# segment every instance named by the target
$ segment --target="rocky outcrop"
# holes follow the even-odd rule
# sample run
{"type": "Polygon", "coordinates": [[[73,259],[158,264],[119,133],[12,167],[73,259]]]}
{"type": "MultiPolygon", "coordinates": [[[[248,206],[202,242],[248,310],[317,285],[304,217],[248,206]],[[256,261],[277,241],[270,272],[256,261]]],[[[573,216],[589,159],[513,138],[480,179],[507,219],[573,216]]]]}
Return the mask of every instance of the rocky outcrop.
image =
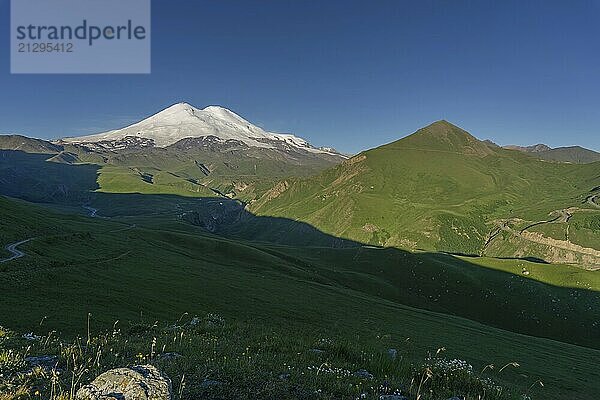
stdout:
{"type": "Polygon", "coordinates": [[[98,376],[94,381],[80,389],[75,396],[77,400],[172,400],[172,385],[170,379],[164,375],[152,365],[142,365],[126,368],[122,368],[110,370],[98,376]]]}

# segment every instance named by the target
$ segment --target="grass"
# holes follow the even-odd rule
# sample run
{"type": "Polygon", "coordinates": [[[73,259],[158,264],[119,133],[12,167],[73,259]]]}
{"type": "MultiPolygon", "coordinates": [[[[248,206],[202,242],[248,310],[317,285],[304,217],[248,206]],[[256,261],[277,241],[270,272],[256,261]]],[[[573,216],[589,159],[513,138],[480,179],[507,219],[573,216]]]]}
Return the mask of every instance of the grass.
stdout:
{"type": "MultiPolygon", "coordinates": [[[[545,220],[552,211],[573,207],[591,208],[583,202],[592,189],[599,186],[598,163],[583,165],[552,163],[538,160],[518,152],[490,147],[451,124],[440,122],[425,128],[406,138],[362,153],[339,165],[307,178],[288,178],[285,186],[278,186],[251,205],[251,211],[259,215],[297,219],[310,224],[331,235],[377,245],[416,249],[496,256],[508,255],[483,248],[487,238],[499,219],[517,218],[532,222],[545,220]]],[[[600,249],[600,235],[592,236],[580,225],[572,224],[571,240],[578,241],[596,249],[600,249]]],[[[519,251],[526,247],[544,256],[553,252],[542,246],[518,243],[508,256],[528,255],[526,251],[519,251]]],[[[596,212],[591,218],[600,219],[600,213],[596,212]]]]}
{"type": "MultiPolygon", "coordinates": [[[[333,368],[378,370],[378,363],[370,364],[355,355],[363,351],[374,356],[394,347],[408,363],[402,370],[422,365],[429,354],[444,346],[446,359],[463,359],[478,372],[490,364],[499,366],[518,361],[519,369],[506,368],[497,378],[500,385],[519,394],[540,378],[544,383],[543,399],[559,399],[571,394],[587,399],[600,390],[595,368],[600,352],[593,348],[597,335],[598,281],[591,271],[530,263],[521,260],[461,259],[444,255],[363,248],[357,249],[298,248],[229,240],[201,233],[195,227],[167,219],[134,218],[103,220],[59,214],[23,203],[0,199],[4,217],[0,222],[5,241],[17,241],[34,226],[40,238],[21,247],[28,256],[0,267],[0,283],[4,295],[0,307],[3,324],[20,332],[32,332],[42,337],[52,330],[68,344],[78,336],[86,337],[87,314],[92,313],[91,327],[94,334],[111,328],[117,319],[123,325],[171,320],[187,311],[191,315],[219,314],[231,325],[245,331],[224,336],[225,342],[239,336],[249,340],[232,349],[229,357],[249,345],[265,346],[258,338],[273,331],[281,342],[282,357],[304,367],[304,358],[290,358],[320,338],[331,338],[336,343],[346,343],[343,357],[310,364],[318,367],[325,361],[333,368]],[[506,328],[584,344],[588,347],[513,333],[506,328]],[[520,273],[523,264],[532,272],[526,277],[520,273]]],[[[237,366],[216,367],[203,374],[230,382],[237,366]]],[[[272,386],[265,377],[235,386],[261,389],[261,385],[272,386]]],[[[397,381],[409,387],[413,373],[401,372],[397,381]]],[[[151,336],[145,335],[140,346],[147,348],[151,336]]],[[[329,398],[356,392],[330,392],[329,398]]],[[[302,381],[312,399],[313,387],[302,381]]],[[[217,393],[205,398],[227,398],[217,393]]],[[[121,360],[119,364],[135,362],[131,358],[121,360]]],[[[289,398],[300,397],[301,393],[291,392],[289,398]]]]}
{"type": "Polygon", "coordinates": [[[417,361],[406,358],[407,343],[397,343],[385,337],[359,338],[320,336],[309,330],[281,331],[244,323],[231,322],[215,313],[198,316],[184,314],[176,321],[168,324],[139,322],[127,325],[117,321],[111,330],[68,341],[62,340],[53,333],[27,341],[9,330],[0,340],[0,392],[4,393],[2,399],[70,399],[79,387],[108,369],[137,364],[154,364],[171,378],[176,399],[379,399],[381,395],[402,394],[413,399],[443,399],[460,394],[469,399],[485,398],[499,400],[518,399],[529,389],[503,386],[500,382],[514,370],[489,365],[481,372],[463,360],[446,358],[443,349],[434,350],[417,361]],[[50,363],[31,368],[26,358],[32,356],[51,356],[50,363]],[[388,346],[392,343],[400,345],[391,356],[388,346]]]}
{"type": "Polygon", "coordinates": [[[571,229],[569,235],[570,240],[585,247],[597,248],[598,237],[600,237],[600,212],[595,213],[585,214],[578,214],[574,215],[571,221],[571,229]]]}

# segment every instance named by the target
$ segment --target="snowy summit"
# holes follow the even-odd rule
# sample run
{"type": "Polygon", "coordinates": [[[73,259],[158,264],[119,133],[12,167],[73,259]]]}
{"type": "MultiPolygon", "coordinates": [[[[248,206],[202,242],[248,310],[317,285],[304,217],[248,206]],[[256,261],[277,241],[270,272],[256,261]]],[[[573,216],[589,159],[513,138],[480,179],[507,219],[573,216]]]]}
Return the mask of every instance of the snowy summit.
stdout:
{"type": "Polygon", "coordinates": [[[252,147],[273,148],[279,148],[284,145],[314,153],[337,154],[333,151],[325,148],[319,149],[312,146],[305,140],[290,134],[284,134],[268,132],[244,119],[235,113],[223,107],[217,106],[209,106],[203,109],[199,109],[187,103],[177,103],[139,122],[121,129],[86,136],[62,139],[64,142],[75,143],[86,143],[118,141],[130,137],[152,140],[157,147],[166,147],[186,138],[195,138],[213,136],[221,140],[238,140],[252,147]]]}

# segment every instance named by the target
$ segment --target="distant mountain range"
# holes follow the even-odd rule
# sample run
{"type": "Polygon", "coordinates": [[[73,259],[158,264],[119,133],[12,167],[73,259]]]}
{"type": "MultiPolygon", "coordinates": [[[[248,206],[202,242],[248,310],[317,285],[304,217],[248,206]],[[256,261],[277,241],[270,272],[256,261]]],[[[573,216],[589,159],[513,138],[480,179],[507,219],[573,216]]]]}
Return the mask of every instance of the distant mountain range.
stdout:
{"type": "Polygon", "coordinates": [[[537,158],[549,161],[564,162],[582,164],[600,161],[600,153],[579,146],[575,146],[552,148],[544,144],[538,144],[525,147],[514,145],[503,146],[506,149],[515,150],[530,154],[537,158]]]}
{"type": "MultiPolygon", "coordinates": [[[[0,186],[4,185],[13,196],[20,180],[31,184],[19,189],[24,199],[51,202],[57,194],[63,202],[65,194],[75,199],[80,199],[80,188],[72,187],[68,181],[41,169],[48,165],[30,161],[28,167],[16,168],[12,167],[25,158],[20,152],[47,155],[46,159],[55,163],[77,165],[85,164],[98,166],[98,184],[101,190],[121,193],[146,192],[192,196],[225,196],[248,201],[260,195],[281,177],[309,175],[347,159],[332,148],[316,148],[303,139],[293,135],[267,132],[227,109],[215,106],[198,109],[186,103],[179,103],[128,127],[100,134],[56,140],[52,142],[15,135],[0,135],[0,149],[6,150],[0,163],[6,172],[4,178],[0,175],[0,186]]],[[[57,168],[45,168],[51,172],[57,168]]]]}
{"type": "Polygon", "coordinates": [[[319,235],[311,237],[304,230],[292,231],[287,221],[301,221],[342,242],[348,240],[373,245],[500,257],[534,257],[544,261],[565,262],[600,267],[600,248],[595,209],[600,208],[600,163],[594,162],[597,153],[577,147],[552,149],[544,145],[507,149],[477,138],[446,121],[438,121],[402,139],[349,157],[328,148],[316,148],[297,136],[267,132],[225,108],[212,106],[200,109],[181,102],[131,126],[109,132],[51,142],[14,135],[0,136],[0,194],[36,202],[92,207],[100,215],[113,216],[161,212],[210,230],[269,242],[321,244],[319,235]],[[253,220],[245,210],[260,217],[253,220]]]}

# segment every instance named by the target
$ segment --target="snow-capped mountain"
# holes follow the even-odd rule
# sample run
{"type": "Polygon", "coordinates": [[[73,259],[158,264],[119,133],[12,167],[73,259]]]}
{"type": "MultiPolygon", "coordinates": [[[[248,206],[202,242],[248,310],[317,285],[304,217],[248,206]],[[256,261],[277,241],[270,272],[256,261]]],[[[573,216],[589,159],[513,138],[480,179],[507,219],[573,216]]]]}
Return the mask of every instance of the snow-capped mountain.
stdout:
{"type": "Polygon", "coordinates": [[[114,142],[116,147],[134,138],[143,139],[146,144],[150,139],[156,147],[167,147],[187,138],[214,137],[224,142],[232,140],[242,142],[251,147],[270,148],[283,148],[300,149],[313,153],[340,155],[330,148],[316,148],[312,146],[305,140],[290,134],[284,134],[268,132],[246,120],[228,109],[217,106],[209,106],[203,109],[198,109],[187,103],[177,103],[139,122],[124,128],[92,135],[63,139],[62,142],[82,144],[102,143],[105,148],[108,143],[114,142]]]}

